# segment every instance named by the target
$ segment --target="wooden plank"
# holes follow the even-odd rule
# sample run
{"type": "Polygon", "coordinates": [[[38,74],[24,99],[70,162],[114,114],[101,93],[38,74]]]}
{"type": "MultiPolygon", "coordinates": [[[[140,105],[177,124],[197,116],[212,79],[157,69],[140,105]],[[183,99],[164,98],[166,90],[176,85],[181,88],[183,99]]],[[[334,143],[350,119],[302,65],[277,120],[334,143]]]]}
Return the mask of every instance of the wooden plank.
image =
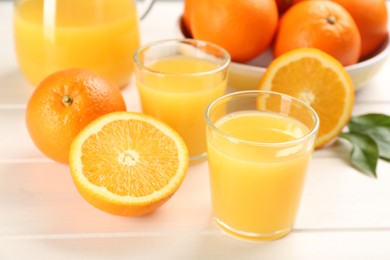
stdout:
{"type": "MultiPolygon", "coordinates": [[[[112,216],[92,207],[77,192],[71,178],[68,166],[50,162],[46,163],[42,162],[34,163],[30,163],[0,164],[0,210],[1,236],[15,237],[27,235],[64,234],[68,233],[73,234],[95,232],[99,233],[112,232],[136,232],[185,231],[195,232],[216,229],[211,216],[211,210],[207,162],[192,166],[182,186],[170,201],[153,214],[145,217],[131,218],[112,216]]],[[[377,228],[390,228],[390,174],[390,163],[381,162],[378,169],[380,174],[378,179],[366,177],[347,165],[343,160],[335,158],[320,158],[313,160],[303,196],[300,210],[295,227],[298,229],[377,228]]]]}
{"type": "Polygon", "coordinates": [[[94,234],[77,237],[70,236],[29,238],[0,241],[0,258],[4,260],[13,259],[119,259],[298,259],[302,260],[309,259],[345,259],[364,260],[368,259],[385,260],[390,259],[390,231],[361,230],[343,231],[316,231],[312,232],[300,231],[293,232],[286,237],[272,242],[245,242],[233,239],[218,232],[186,232],[180,233],[167,231],[159,234],[115,234],[94,234]]]}
{"type": "Polygon", "coordinates": [[[175,195],[164,205],[153,214],[145,217],[136,217],[132,218],[114,216],[101,211],[88,204],[78,193],[72,181],[68,166],[55,163],[19,163],[17,164],[0,164],[0,236],[10,237],[41,234],[85,233],[94,232],[102,233],[107,232],[150,232],[176,230],[190,231],[208,229],[215,229],[211,217],[207,167],[206,163],[193,166],[188,173],[182,185],[175,195]]]}

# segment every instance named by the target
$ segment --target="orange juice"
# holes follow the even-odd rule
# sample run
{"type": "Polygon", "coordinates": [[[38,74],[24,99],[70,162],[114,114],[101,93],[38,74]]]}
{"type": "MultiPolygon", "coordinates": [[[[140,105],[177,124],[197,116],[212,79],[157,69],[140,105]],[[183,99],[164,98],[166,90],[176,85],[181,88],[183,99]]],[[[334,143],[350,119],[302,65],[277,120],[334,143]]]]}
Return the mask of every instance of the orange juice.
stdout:
{"type": "Polygon", "coordinates": [[[302,138],[310,131],[304,124],[290,117],[268,112],[252,111],[241,111],[222,116],[214,125],[224,133],[243,142],[233,141],[218,134],[208,135],[208,150],[211,190],[213,209],[216,220],[226,231],[231,232],[239,231],[245,238],[256,237],[262,237],[266,239],[272,239],[285,235],[291,230],[297,211],[312,150],[309,145],[301,142],[293,143],[295,139],[302,138]],[[290,145],[277,146],[282,142],[290,142],[290,145]]]}
{"type": "Polygon", "coordinates": [[[164,58],[147,65],[149,70],[156,73],[143,73],[137,80],[137,84],[142,106],[142,112],[155,116],[168,124],[176,130],[183,138],[189,150],[190,157],[197,156],[206,153],[206,144],[204,115],[205,109],[210,102],[225,93],[227,79],[225,74],[208,72],[218,68],[218,65],[210,61],[205,60],[192,57],[178,56],[172,56],[174,57],[164,58]]]}
{"type": "Polygon", "coordinates": [[[125,86],[133,70],[131,58],[132,54],[139,46],[138,18],[133,0],[58,0],[54,1],[32,0],[24,0],[16,4],[14,19],[14,33],[15,45],[20,68],[31,84],[35,86],[48,75],[58,70],[71,67],[75,67],[89,69],[113,81],[119,86],[125,86]]]}

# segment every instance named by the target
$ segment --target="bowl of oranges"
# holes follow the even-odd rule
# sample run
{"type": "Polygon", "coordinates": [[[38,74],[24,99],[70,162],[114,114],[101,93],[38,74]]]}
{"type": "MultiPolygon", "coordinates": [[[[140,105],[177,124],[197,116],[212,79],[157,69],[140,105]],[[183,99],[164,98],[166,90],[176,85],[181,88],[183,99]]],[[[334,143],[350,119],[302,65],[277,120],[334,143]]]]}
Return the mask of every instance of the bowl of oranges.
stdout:
{"type": "Polygon", "coordinates": [[[183,36],[211,42],[221,46],[230,53],[232,60],[229,77],[229,86],[238,89],[257,89],[262,76],[271,62],[276,58],[292,50],[299,48],[316,48],[332,56],[342,64],[350,76],[356,90],[366,86],[381,68],[389,54],[388,13],[385,0],[261,0],[224,1],[219,0],[185,0],[183,15],[179,21],[180,29],[183,36]]]}

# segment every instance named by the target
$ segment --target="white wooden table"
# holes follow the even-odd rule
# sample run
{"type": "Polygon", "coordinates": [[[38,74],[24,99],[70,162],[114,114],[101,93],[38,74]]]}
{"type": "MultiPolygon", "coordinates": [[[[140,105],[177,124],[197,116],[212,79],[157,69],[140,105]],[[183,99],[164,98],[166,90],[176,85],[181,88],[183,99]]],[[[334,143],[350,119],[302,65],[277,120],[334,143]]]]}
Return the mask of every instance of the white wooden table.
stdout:
{"type": "MultiPolygon", "coordinates": [[[[26,130],[24,119],[26,103],[33,90],[24,79],[18,69],[14,52],[12,33],[12,2],[0,2],[0,259],[216,259],[390,259],[390,163],[380,161],[378,167],[378,179],[367,177],[350,166],[348,160],[350,146],[344,142],[336,142],[331,147],[315,152],[294,231],[285,238],[271,242],[251,243],[235,240],[221,233],[212,220],[210,203],[207,162],[192,166],[182,186],[172,199],[155,213],[147,217],[131,218],[113,216],[100,211],[88,204],[78,193],[74,186],[67,166],[53,162],[42,155],[33,144],[26,130]]],[[[177,19],[182,11],[182,2],[158,2],[141,25],[142,41],[147,42],[154,40],[178,36],[176,26],[177,19]]],[[[357,94],[354,114],[373,112],[390,114],[390,59],[373,80],[357,94]]],[[[139,111],[140,107],[136,90],[133,82],[122,91],[130,110],[139,111]]]]}

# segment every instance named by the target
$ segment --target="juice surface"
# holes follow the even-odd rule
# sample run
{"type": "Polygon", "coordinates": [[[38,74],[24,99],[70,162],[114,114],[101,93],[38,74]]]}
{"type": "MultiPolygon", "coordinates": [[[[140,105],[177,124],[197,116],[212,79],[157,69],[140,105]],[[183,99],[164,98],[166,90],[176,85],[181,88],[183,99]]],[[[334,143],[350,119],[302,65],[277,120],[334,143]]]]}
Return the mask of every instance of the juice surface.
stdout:
{"type": "Polygon", "coordinates": [[[16,5],[14,19],[14,29],[15,45],[20,68],[31,84],[35,86],[48,75],[56,71],[67,68],[83,68],[91,70],[113,81],[120,86],[126,85],[133,70],[132,57],[133,53],[139,46],[138,18],[133,0],[67,0],[45,1],[46,7],[43,0],[25,0],[16,5]],[[56,3],[55,7],[48,5],[48,3],[56,3]]]}
{"type": "MultiPolygon", "coordinates": [[[[297,212],[306,173],[312,150],[305,149],[306,145],[292,145],[282,148],[266,148],[249,144],[233,144],[223,139],[219,135],[215,135],[212,139],[209,135],[208,142],[209,147],[208,151],[212,200],[214,214],[217,220],[230,229],[248,233],[248,236],[261,236],[270,238],[288,233],[292,227],[297,212]]],[[[231,136],[249,141],[269,143],[292,141],[303,136],[308,132],[308,128],[294,119],[284,116],[262,112],[244,111],[227,115],[216,122],[216,126],[231,136]]]]}
{"type": "Polygon", "coordinates": [[[183,138],[189,150],[190,157],[197,156],[206,152],[206,145],[204,113],[207,106],[211,101],[225,93],[226,87],[226,77],[223,73],[211,74],[207,72],[218,68],[217,64],[207,61],[195,58],[179,56],[169,58],[160,60],[152,64],[148,64],[148,69],[165,73],[165,76],[147,73],[143,73],[142,80],[137,80],[137,84],[141,100],[142,108],[144,113],[152,115],[167,123],[177,131],[183,138]],[[197,76],[189,76],[193,73],[197,73],[197,76]]]}

